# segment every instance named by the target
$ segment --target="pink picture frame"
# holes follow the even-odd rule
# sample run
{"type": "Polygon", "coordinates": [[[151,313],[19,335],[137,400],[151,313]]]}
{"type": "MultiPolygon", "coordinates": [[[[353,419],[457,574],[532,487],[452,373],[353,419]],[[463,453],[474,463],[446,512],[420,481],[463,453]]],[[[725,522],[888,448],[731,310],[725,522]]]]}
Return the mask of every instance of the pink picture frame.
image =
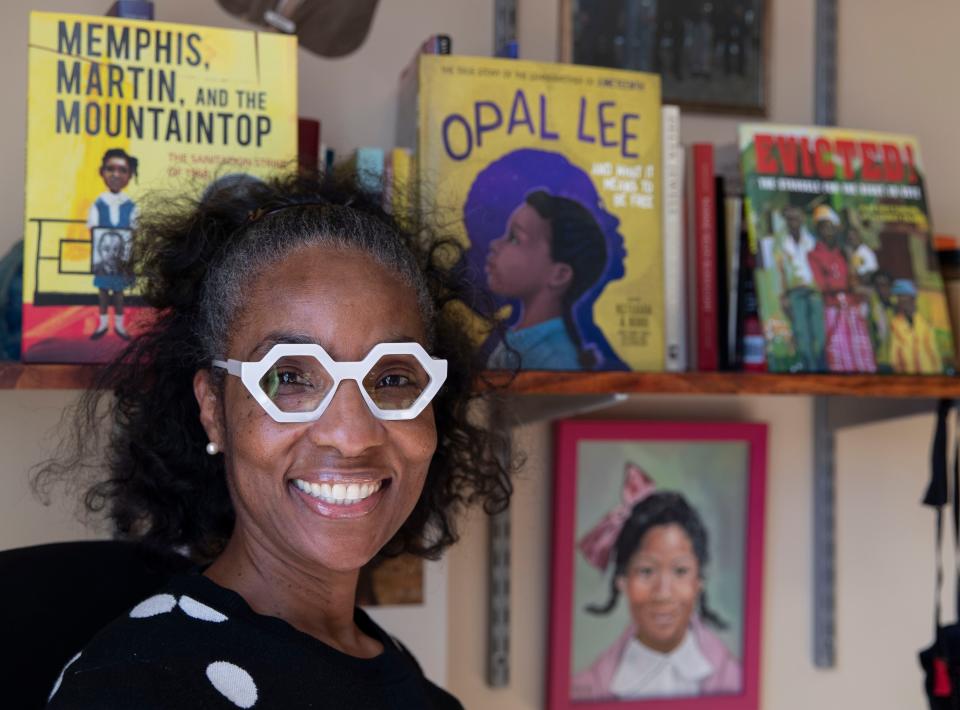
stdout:
{"type": "Polygon", "coordinates": [[[732,423],[567,420],[556,422],[551,587],[546,706],[550,710],[754,710],[759,707],[765,481],[767,428],[762,423],[732,423]]]}

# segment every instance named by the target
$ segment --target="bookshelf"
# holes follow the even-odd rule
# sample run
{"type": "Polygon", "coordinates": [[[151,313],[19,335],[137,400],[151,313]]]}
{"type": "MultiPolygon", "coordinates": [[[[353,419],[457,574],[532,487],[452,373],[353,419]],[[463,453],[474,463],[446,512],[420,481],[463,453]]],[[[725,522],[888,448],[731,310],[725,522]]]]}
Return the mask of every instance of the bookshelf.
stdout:
{"type": "Polygon", "coordinates": [[[55,390],[84,389],[91,383],[96,372],[96,366],[90,365],[62,364],[27,364],[10,361],[0,361],[0,390],[55,390]]]}
{"type": "MultiPolygon", "coordinates": [[[[491,386],[505,386],[510,393],[521,395],[596,395],[612,393],[632,394],[755,395],[847,396],[881,398],[960,398],[960,376],[782,375],[736,372],[643,373],[637,372],[598,372],[594,373],[532,371],[519,373],[513,380],[505,373],[487,373],[491,386]]],[[[93,380],[97,368],[93,365],[43,364],[26,364],[18,362],[0,362],[0,390],[61,390],[86,388],[93,380]]]]}
{"type": "Polygon", "coordinates": [[[606,372],[588,373],[531,371],[520,373],[511,383],[508,376],[491,372],[491,381],[496,384],[507,385],[510,391],[519,394],[559,394],[563,395],[617,393],[631,394],[752,395],[775,395],[846,396],[884,398],[951,398],[960,396],[960,377],[948,376],[862,375],[778,375],[757,373],[731,372],[644,373],[634,372],[606,372]]]}

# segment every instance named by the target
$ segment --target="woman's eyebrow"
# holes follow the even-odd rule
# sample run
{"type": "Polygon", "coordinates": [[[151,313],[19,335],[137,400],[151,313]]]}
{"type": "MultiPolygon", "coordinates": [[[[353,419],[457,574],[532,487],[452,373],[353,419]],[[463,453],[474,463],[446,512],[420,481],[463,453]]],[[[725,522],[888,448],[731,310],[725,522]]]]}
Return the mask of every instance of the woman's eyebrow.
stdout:
{"type": "Polygon", "coordinates": [[[316,344],[317,341],[312,337],[301,332],[273,331],[262,338],[251,350],[247,356],[251,358],[257,355],[262,355],[275,345],[283,343],[298,344],[316,344]]]}

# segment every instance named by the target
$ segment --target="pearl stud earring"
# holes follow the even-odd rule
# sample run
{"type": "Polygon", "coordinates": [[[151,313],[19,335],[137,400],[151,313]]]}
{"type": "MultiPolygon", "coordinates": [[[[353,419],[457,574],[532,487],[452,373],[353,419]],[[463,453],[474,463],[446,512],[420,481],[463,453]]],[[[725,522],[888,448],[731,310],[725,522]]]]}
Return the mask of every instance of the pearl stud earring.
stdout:
{"type": "Polygon", "coordinates": [[[210,441],[206,446],[206,453],[212,456],[218,454],[220,450],[218,445],[214,442],[210,441]]]}

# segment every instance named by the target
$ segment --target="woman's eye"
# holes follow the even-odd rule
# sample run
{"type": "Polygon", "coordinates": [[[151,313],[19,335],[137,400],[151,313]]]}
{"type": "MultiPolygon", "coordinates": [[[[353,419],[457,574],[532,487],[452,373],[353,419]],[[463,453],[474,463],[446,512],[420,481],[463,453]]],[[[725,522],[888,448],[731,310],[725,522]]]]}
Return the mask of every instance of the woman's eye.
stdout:
{"type": "Polygon", "coordinates": [[[307,384],[306,380],[299,375],[301,374],[291,371],[281,371],[278,375],[278,380],[280,385],[299,384],[307,384]]]}
{"type": "Polygon", "coordinates": [[[377,387],[405,387],[411,385],[412,383],[411,379],[405,375],[396,373],[391,373],[380,377],[377,383],[377,387]]]}
{"type": "Polygon", "coordinates": [[[685,566],[679,566],[674,568],[674,572],[675,576],[682,578],[688,576],[692,568],[685,566]]]}
{"type": "Polygon", "coordinates": [[[637,576],[643,579],[648,579],[654,575],[655,571],[653,567],[647,566],[635,568],[634,573],[637,576]]]}
{"type": "Polygon", "coordinates": [[[264,391],[271,399],[279,395],[299,393],[312,385],[308,377],[295,370],[272,368],[261,378],[261,386],[264,391]]]}

